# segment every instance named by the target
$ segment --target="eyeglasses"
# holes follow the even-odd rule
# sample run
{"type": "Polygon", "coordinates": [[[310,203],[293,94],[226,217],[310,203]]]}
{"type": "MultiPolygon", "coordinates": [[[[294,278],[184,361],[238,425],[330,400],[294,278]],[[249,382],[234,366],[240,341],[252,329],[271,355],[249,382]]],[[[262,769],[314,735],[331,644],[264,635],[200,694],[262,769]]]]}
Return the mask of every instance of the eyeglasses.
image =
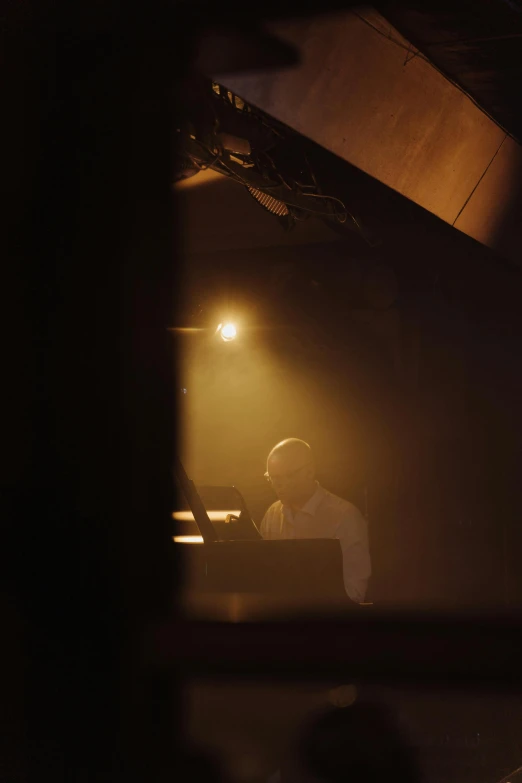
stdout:
{"type": "Polygon", "coordinates": [[[280,475],[271,475],[267,472],[265,472],[264,477],[269,483],[273,483],[279,481],[290,481],[297,476],[298,473],[306,467],[312,463],[306,463],[295,470],[279,474],[280,475]]]}

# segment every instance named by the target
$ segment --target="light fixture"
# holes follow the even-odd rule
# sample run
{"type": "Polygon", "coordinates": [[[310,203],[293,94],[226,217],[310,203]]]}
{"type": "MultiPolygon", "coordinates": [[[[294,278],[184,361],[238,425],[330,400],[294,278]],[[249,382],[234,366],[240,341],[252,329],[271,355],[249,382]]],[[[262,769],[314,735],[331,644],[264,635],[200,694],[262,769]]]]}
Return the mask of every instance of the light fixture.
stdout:
{"type": "Polygon", "coordinates": [[[226,323],[223,325],[220,324],[217,331],[219,331],[224,342],[228,342],[234,340],[237,334],[236,327],[231,323],[226,323]]]}

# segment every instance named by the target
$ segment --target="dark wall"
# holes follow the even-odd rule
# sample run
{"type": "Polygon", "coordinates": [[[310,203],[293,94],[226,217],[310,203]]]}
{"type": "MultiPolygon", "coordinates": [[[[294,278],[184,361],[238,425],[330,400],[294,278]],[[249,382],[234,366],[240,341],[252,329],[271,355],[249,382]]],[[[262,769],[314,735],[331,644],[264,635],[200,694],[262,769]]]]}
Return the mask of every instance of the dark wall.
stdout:
{"type": "Polygon", "coordinates": [[[168,528],[173,499],[172,475],[174,421],[171,346],[165,329],[172,315],[174,220],[168,163],[173,132],[171,48],[163,50],[153,38],[146,40],[146,21],[112,29],[108,14],[100,32],[96,12],[83,18],[53,13],[43,5],[11,8],[1,57],[8,57],[2,104],[6,113],[3,180],[7,195],[2,314],[3,423],[1,485],[2,556],[0,606],[3,637],[0,772],[2,780],[51,779],[55,781],[160,778],[171,769],[179,733],[173,725],[178,703],[169,677],[152,672],[143,662],[142,640],[152,621],[174,611],[168,528]]]}

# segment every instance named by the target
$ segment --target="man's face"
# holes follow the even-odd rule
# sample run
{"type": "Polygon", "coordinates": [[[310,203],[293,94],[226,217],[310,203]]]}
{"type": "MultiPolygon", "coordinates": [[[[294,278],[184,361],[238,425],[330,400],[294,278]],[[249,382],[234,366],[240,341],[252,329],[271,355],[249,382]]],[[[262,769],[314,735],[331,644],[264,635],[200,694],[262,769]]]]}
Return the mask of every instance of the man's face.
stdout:
{"type": "Polygon", "coordinates": [[[313,487],[313,477],[314,471],[309,455],[300,451],[283,451],[269,457],[267,465],[267,472],[274,490],[281,501],[290,504],[300,501],[308,495],[313,487]]]}

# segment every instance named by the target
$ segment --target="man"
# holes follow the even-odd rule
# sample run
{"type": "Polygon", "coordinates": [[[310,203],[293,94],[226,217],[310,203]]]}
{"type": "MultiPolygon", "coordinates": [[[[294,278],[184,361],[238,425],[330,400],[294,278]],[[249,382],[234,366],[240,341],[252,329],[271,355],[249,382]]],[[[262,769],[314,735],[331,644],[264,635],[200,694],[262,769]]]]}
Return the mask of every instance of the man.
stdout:
{"type": "Polygon", "coordinates": [[[261,535],[266,539],[311,538],[335,538],[340,541],[343,558],[343,573],[346,592],[352,601],[360,603],[364,600],[371,571],[368,541],[368,528],[366,520],[354,505],[334,495],[322,487],[315,479],[315,468],[311,447],[302,440],[291,438],[281,442],[274,447],[268,456],[266,478],[272,485],[279,498],[267,511],[261,524],[261,535]]]}

